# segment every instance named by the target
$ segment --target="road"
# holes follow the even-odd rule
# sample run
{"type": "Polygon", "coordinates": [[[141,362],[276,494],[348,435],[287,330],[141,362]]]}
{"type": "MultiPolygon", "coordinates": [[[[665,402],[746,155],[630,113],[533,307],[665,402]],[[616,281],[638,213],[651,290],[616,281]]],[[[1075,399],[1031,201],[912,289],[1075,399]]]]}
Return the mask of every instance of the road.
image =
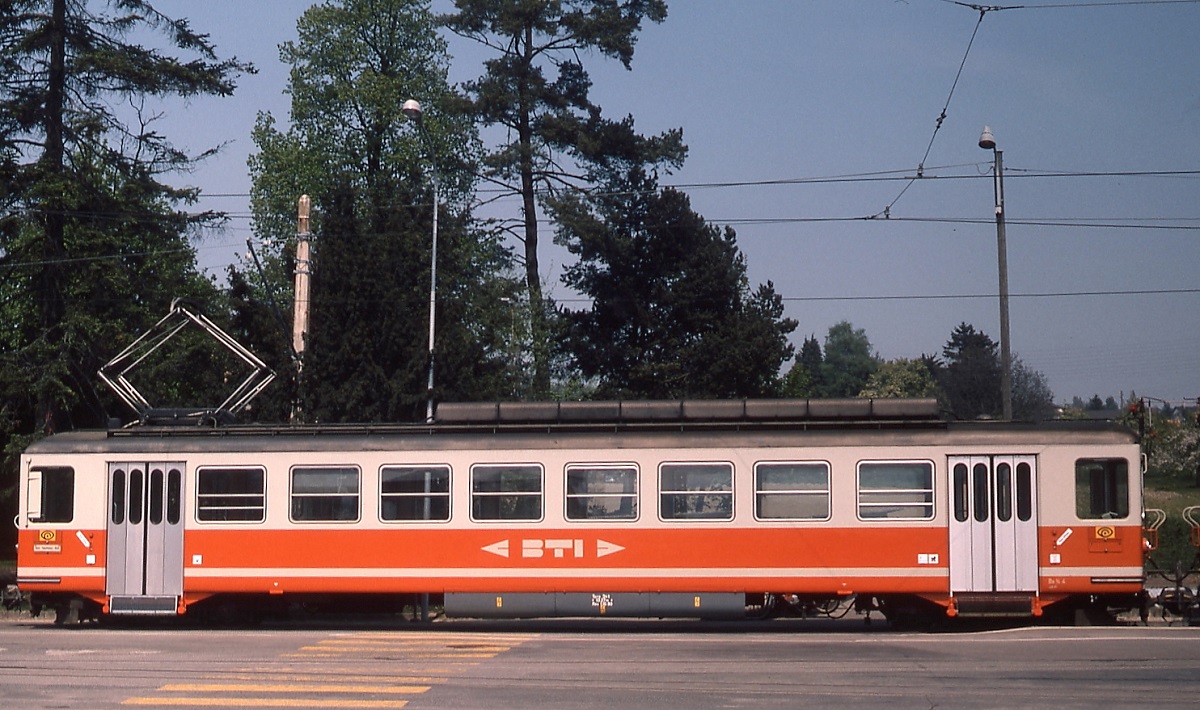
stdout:
{"type": "Polygon", "coordinates": [[[154,626],[134,628],[61,628],[42,622],[8,616],[0,622],[0,701],[11,708],[410,708],[656,708],[863,707],[914,708],[993,707],[1194,707],[1200,703],[1200,627],[1047,628],[931,634],[898,633],[878,623],[784,620],[735,624],[665,621],[438,622],[430,625],[392,624],[384,629],[363,622],[326,627],[291,625],[245,630],[207,630],[154,626]]]}

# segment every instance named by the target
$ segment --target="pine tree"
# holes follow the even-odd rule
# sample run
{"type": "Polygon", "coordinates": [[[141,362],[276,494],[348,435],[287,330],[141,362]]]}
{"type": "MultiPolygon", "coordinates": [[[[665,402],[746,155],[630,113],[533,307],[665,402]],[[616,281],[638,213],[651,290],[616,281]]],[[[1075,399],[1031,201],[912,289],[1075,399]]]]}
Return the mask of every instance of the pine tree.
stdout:
{"type": "Polygon", "coordinates": [[[4,271],[0,293],[7,331],[0,342],[0,384],[13,425],[25,434],[104,424],[113,401],[95,389],[95,370],[127,342],[167,312],[172,297],[212,298],[215,289],[198,274],[188,236],[201,225],[218,221],[218,214],[187,215],[178,208],[196,201],[197,191],[169,186],[163,176],[188,170],[201,158],[176,149],[153,128],[160,101],[170,96],[229,95],[238,73],[254,69],[236,60],[218,60],[206,37],[193,31],[186,20],[172,20],[140,0],[9,0],[0,5],[0,156],[6,191],[1,197],[10,211],[0,230],[0,266],[4,271]],[[161,33],[186,59],[140,45],[128,38],[140,32],[161,33]],[[133,107],[132,119],[114,109],[121,104],[133,107]]]}
{"type": "MultiPolygon", "coordinates": [[[[522,212],[519,223],[506,226],[523,242],[526,292],[533,354],[535,396],[546,396],[551,386],[549,305],[543,297],[540,264],[539,195],[552,195],[562,189],[589,185],[588,175],[572,170],[566,156],[594,162],[612,147],[602,134],[622,127],[602,117],[600,109],[589,100],[591,80],[579,57],[594,51],[630,67],[637,35],[643,21],[662,22],[666,16],[666,2],[660,0],[455,0],[456,11],[444,18],[451,31],[483,45],[497,55],[485,63],[486,74],[464,85],[469,98],[465,109],[485,126],[503,126],[507,136],[484,160],[487,179],[495,186],[521,198],[522,212]]],[[[669,131],[660,138],[674,145],[679,161],[683,151],[679,131],[669,131]]]]}
{"type": "Polygon", "coordinates": [[[562,311],[568,327],[562,343],[584,377],[595,380],[599,397],[663,399],[778,396],[780,390],[779,366],[793,354],[787,337],[797,324],[783,317],[783,303],[769,282],[751,293],[733,229],[719,230],[693,211],[687,196],[675,190],[659,188],[654,178],[637,167],[625,174],[613,173],[602,191],[589,198],[570,196],[554,203],[553,212],[560,225],[559,239],[580,261],[566,270],[563,282],[590,298],[590,308],[562,311]]]}
{"type": "MultiPolygon", "coordinates": [[[[172,20],[141,0],[0,0],[0,208],[0,354],[0,434],[5,456],[0,486],[0,510],[14,510],[18,454],[30,441],[48,432],[106,425],[110,416],[125,413],[114,396],[97,388],[96,370],[141,332],[165,315],[174,297],[189,297],[213,305],[217,290],[197,270],[190,238],[198,228],[220,222],[218,214],[189,215],[181,210],[197,199],[197,191],[169,186],[165,176],[189,170],[208,153],[193,156],[175,148],[154,126],[166,98],[232,94],[235,76],[254,69],[236,60],[217,60],[213,46],[184,20],[172,20]],[[183,57],[140,45],[131,38],[159,34],[183,57]]],[[[171,383],[156,382],[164,396],[212,403],[221,373],[177,373],[171,383]]]]}
{"type": "Polygon", "coordinates": [[[825,340],[824,355],[820,370],[821,374],[820,386],[815,389],[817,396],[828,398],[838,398],[857,397],[871,376],[879,368],[880,360],[873,352],[871,344],[864,330],[855,328],[848,321],[842,321],[830,327],[825,340]]]}
{"type": "Polygon", "coordinates": [[[945,366],[940,384],[946,396],[948,409],[959,419],[974,419],[984,416],[994,416],[1001,412],[1001,377],[997,343],[983,332],[975,330],[972,325],[961,323],[953,332],[943,351],[945,366]]]}

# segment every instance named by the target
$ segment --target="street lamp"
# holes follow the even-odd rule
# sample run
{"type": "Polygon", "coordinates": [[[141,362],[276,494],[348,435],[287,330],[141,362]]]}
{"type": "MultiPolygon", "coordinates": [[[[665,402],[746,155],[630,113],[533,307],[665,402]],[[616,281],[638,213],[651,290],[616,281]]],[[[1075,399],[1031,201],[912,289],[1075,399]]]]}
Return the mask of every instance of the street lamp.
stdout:
{"type": "Polygon", "coordinates": [[[423,125],[423,113],[419,102],[410,98],[402,105],[402,112],[409,118],[416,121],[420,133],[429,153],[431,165],[429,172],[433,189],[431,272],[430,278],[428,328],[428,367],[426,423],[432,423],[434,419],[434,363],[435,351],[434,347],[436,300],[436,278],[438,235],[438,219],[440,192],[436,161],[431,143],[423,125]]]}
{"type": "Polygon", "coordinates": [[[1003,184],[1003,164],[1002,151],[996,148],[996,142],[989,127],[985,125],[978,143],[980,148],[993,151],[994,159],[994,187],[998,258],[1000,314],[1001,380],[1001,391],[1003,415],[1004,420],[1013,420],[1012,393],[1012,372],[1009,325],[1009,296],[1003,184]]]}

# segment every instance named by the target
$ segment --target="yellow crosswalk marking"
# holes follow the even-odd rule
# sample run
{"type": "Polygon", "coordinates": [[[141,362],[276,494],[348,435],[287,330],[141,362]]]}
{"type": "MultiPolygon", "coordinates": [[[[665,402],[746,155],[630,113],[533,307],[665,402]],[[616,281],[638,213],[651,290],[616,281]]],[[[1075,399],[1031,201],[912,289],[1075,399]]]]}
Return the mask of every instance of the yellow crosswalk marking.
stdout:
{"type": "Polygon", "coordinates": [[[328,693],[397,694],[412,694],[423,693],[429,690],[431,686],[405,685],[299,683],[276,683],[272,684],[258,683],[192,683],[188,684],[167,684],[158,689],[163,692],[273,692],[296,693],[305,692],[328,693]]]}
{"type": "Polygon", "coordinates": [[[406,707],[409,701],[389,700],[318,699],[306,698],[295,699],[273,698],[217,698],[195,697],[135,697],[123,701],[123,705],[165,706],[178,707],[260,707],[283,708],[346,708],[393,709],[406,707]]]}
{"type": "Polygon", "coordinates": [[[231,674],[207,674],[200,677],[210,682],[164,684],[157,692],[197,694],[136,697],[125,699],[124,705],[170,707],[305,708],[385,709],[406,707],[409,700],[333,698],[328,694],[359,695],[393,695],[426,693],[434,685],[448,682],[448,676],[508,651],[526,641],[538,638],[539,634],[464,634],[428,631],[424,632],[401,631],[397,632],[360,632],[337,634],[278,657],[292,661],[281,666],[238,668],[231,674]],[[358,656],[376,656],[383,654],[411,663],[405,676],[365,675],[362,666],[347,664],[358,656]],[[294,698],[271,696],[284,693],[307,696],[294,698]],[[231,694],[242,696],[260,694],[264,697],[236,697],[231,694]]]}
{"type": "MultiPolygon", "coordinates": [[[[384,681],[395,683],[422,684],[431,685],[445,683],[448,679],[444,677],[424,676],[339,675],[334,673],[310,674],[300,674],[267,670],[259,670],[252,675],[248,673],[222,674],[212,674],[203,676],[205,680],[261,681],[267,679],[282,682],[323,682],[368,683],[384,681]]],[[[442,673],[450,673],[448,669],[442,673]]]]}

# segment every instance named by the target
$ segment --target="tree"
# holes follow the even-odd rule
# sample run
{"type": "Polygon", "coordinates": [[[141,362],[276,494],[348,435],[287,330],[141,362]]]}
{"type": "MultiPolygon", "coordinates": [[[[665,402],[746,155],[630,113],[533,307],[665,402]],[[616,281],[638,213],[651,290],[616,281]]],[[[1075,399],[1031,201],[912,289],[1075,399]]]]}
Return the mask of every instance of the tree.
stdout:
{"type": "Polygon", "coordinates": [[[1013,389],[1013,405],[1014,419],[1021,421],[1040,421],[1054,417],[1056,413],[1053,393],[1044,374],[1029,367],[1018,357],[1014,356],[1012,361],[1013,371],[1012,383],[1013,389]]]}
{"type": "MultiPolygon", "coordinates": [[[[253,137],[260,151],[251,160],[254,211],[261,235],[280,245],[290,244],[297,197],[309,193],[313,203],[314,267],[310,336],[304,364],[303,392],[312,416],[325,420],[388,421],[420,419],[424,416],[428,359],[427,340],[434,180],[441,197],[437,260],[436,395],[441,399],[502,397],[513,389],[504,379],[507,361],[503,338],[511,329],[500,300],[515,296],[516,284],[503,276],[510,259],[497,238],[472,229],[465,203],[474,182],[471,161],[480,149],[472,121],[447,109],[457,101],[446,79],[448,59],[425,0],[347,0],[311,6],[298,21],[298,42],[282,44],[281,57],[292,65],[290,129],[282,133],[270,115],[261,115],[253,137]],[[415,96],[423,104],[423,118],[420,127],[400,111],[404,101],[415,96]]],[[[271,255],[267,281],[285,289],[293,255],[289,246],[271,255]]]]}
{"type": "Polygon", "coordinates": [[[943,351],[946,363],[940,384],[946,396],[946,406],[953,415],[960,419],[974,419],[984,416],[996,416],[1001,410],[1001,369],[996,343],[984,333],[977,331],[970,324],[962,323],[953,332],[943,351]]]}
{"type": "MultiPolygon", "coordinates": [[[[550,387],[549,308],[543,297],[539,257],[538,195],[587,184],[586,176],[571,171],[564,158],[595,156],[598,137],[613,126],[589,100],[590,79],[579,57],[591,50],[630,66],[641,21],[663,22],[667,9],[663,0],[454,0],[457,11],[443,18],[450,30],[495,52],[495,57],[485,62],[485,75],[463,85],[470,99],[464,104],[467,111],[486,126],[504,126],[506,138],[484,160],[486,178],[501,189],[521,198],[522,214],[519,224],[506,225],[524,245],[525,282],[533,351],[535,395],[544,396],[550,387]]],[[[682,159],[681,133],[673,130],[662,137],[675,144],[682,159]]]]}
{"type": "Polygon", "coordinates": [[[655,179],[637,166],[624,173],[612,172],[604,189],[589,198],[569,194],[551,204],[560,228],[558,240],[580,259],[564,273],[563,282],[590,298],[590,308],[561,311],[567,327],[562,344],[584,377],[597,380],[597,396],[620,398],[697,398],[778,396],[780,388],[778,369],[793,353],[787,337],[797,323],[783,317],[783,303],[769,282],[751,293],[733,229],[719,230],[694,212],[686,195],[672,189],[659,189],[655,179]]]}
{"type": "Polygon", "coordinates": [[[821,366],[823,359],[820,343],[813,335],[809,335],[803,342],[798,356],[786,375],[783,384],[783,396],[792,397],[806,398],[814,395],[821,385],[821,366]]]}
{"type": "Polygon", "coordinates": [[[939,399],[942,393],[936,382],[931,365],[933,361],[929,358],[909,359],[905,357],[880,363],[878,368],[868,379],[862,390],[858,393],[858,397],[881,398],[904,398],[908,397],[923,398],[931,397],[939,399]]]}
{"type": "MultiPolygon", "coordinates": [[[[229,95],[237,75],[254,69],[235,60],[218,60],[210,43],[184,20],[172,20],[140,0],[86,3],[82,0],[4,0],[0,7],[0,202],[5,209],[0,224],[0,393],[5,458],[0,496],[8,509],[15,487],[18,452],[39,435],[70,428],[104,426],[117,399],[97,388],[96,370],[134,337],[165,314],[174,296],[187,296],[211,303],[216,289],[197,272],[190,240],[202,226],[218,223],[219,214],[190,215],[182,211],[199,193],[167,185],[164,176],[188,170],[209,153],[192,156],[173,147],[155,128],[164,100],[172,96],[229,95]],[[137,44],[130,36],[149,37],[160,33],[184,58],[137,44]]],[[[172,395],[209,397],[203,378],[189,372],[177,376],[172,395]]]]}
{"type": "Polygon", "coordinates": [[[5,353],[9,373],[17,369],[17,390],[29,395],[36,425],[45,431],[104,421],[103,406],[92,391],[93,364],[112,347],[95,333],[99,323],[113,319],[118,328],[136,332],[144,326],[148,310],[162,316],[171,298],[162,290],[185,296],[198,285],[187,236],[189,230],[218,217],[210,214],[190,217],[172,208],[195,200],[197,192],[167,186],[161,176],[190,169],[199,158],[178,150],[154,130],[156,100],[171,95],[231,94],[235,75],[253,68],[234,60],[218,61],[205,36],[193,32],[185,20],[171,20],[139,0],[111,0],[108,12],[94,11],[80,0],[10,0],[0,7],[0,56],[6,71],[0,87],[0,127],[10,204],[33,216],[32,220],[6,224],[2,231],[4,262],[16,271],[6,281],[4,302],[17,311],[8,322],[16,325],[17,348],[5,353]],[[178,50],[197,57],[186,61],[125,40],[132,33],[160,30],[178,50]],[[99,282],[84,280],[83,270],[96,277],[100,268],[73,269],[66,264],[107,257],[118,269],[99,282]],[[113,104],[132,105],[132,118],[126,121],[113,104]],[[32,380],[19,376],[31,361],[38,363],[32,380]]]}
{"type": "Polygon", "coordinates": [[[879,366],[880,360],[872,351],[870,342],[863,329],[855,329],[848,321],[842,321],[830,327],[825,341],[824,359],[821,365],[821,384],[815,391],[817,396],[827,398],[856,397],[879,366]]]}

